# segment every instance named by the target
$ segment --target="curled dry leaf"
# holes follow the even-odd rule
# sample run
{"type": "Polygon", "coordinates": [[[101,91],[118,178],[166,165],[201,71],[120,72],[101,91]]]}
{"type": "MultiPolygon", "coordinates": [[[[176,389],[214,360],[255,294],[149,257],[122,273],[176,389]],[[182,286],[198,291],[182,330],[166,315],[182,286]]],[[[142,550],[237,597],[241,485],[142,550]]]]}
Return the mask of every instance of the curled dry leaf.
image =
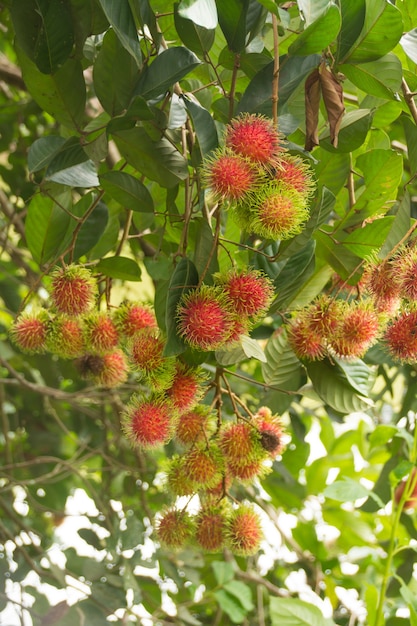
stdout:
{"type": "Polygon", "coordinates": [[[318,123],[320,99],[320,74],[317,68],[306,78],[305,89],[305,101],[306,123],[306,134],[305,149],[311,151],[313,147],[319,144],[318,133],[318,123]]]}
{"type": "Polygon", "coordinates": [[[330,130],[330,139],[333,146],[337,148],[338,140],[338,136],[343,115],[345,110],[343,96],[343,89],[339,81],[332,70],[331,70],[323,62],[320,67],[320,81],[324,103],[326,108],[330,130]]]}

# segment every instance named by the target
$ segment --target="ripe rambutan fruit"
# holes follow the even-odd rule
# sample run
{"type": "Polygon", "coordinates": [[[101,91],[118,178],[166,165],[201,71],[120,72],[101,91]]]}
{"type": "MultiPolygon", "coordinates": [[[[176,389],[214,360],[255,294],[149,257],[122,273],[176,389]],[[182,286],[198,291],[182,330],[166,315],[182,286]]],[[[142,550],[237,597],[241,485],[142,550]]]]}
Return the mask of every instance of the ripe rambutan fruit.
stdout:
{"type": "Polygon", "coordinates": [[[226,540],[226,521],[224,505],[211,503],[202,506],[196,518],[195,539],[198,545],[205,550],[209,552],[218,552],[223,548],[226,540]]]}
{"type": "Polygon", "coordinates": [[[169,460],[166,471],[166,486],[170,493],[175,496],[192,496],[196,491],[195,484],[186,466],[186,457],[184,456],[175,455],[169,460]]]}
{"type": "Polygon", "coordinates": [[[374,302],[376,309],[381,312],[385,312],[388,314],[393,314],[398,310],[401,301],[400,294],[400,286],[398,281],[395,277],[393,262],[389,259],[385,259],[369,258],[365,264],[361,282],[367,290],[374,302]]]}
{"type": "Polygon", "coordinates": [[[101,372],[98,374],[93,376],[93,381],[97,384],[109,388],[113,388],[125,383],[128,377],[129,370],[126,358],[122,350],[118,348],[112,350],[103,354],[102,359],[103,366],[101,372]]]}
{"type": "Polygon", "coordinates": [[[326,339],[320,331],[311,329],[309,315],[302,311],[292,320],[288,324],[287,329],[288,343],[296,355],[301,360],[307,360],[312,361],[321,360],[325,358],[327,351],[327,346],[326,339]]]}
{"type": "Polygon", "coordinates": [[[148,398],[133,397],[130,401],[122,418],[123,427],[125,433],[132,443],[144,449],[152,449],[160,446],[168,442],[171,438],[174,431],[176,415],[173,405],[166,399],[159,395],[155,394],[148,398]]]}
{"type": "Polygon", "coordinates": [[[84,325],[82,320],[64,315],[57,315],[51,320],[50,329],[47,339],[47,347],[50,352],[64,359],[72,359],[80,356],[85,352],[84,329],[84,325]]]}
{"type": "Polygon", "coordinates": [[[232,303],[234,309],[239,316],[247,316],[255,318],[259,318],[265,315],[271,303],[274,293],[273,285],[270,279],[260,271],[249,269],[245,269],[240,271],[232,270],[223,275],[218,274],[214,277],[216,281],[224,290],[232,303]]]}
{"type": "Polygon", "coordinates": [[[209,351],[218,349],[227,343],[233,328],[234,315],[230,307],[230,303],[227,297],[218,287],[204,285],[199,288],[193,290],[184,295],[180,300],[177,311],[177,326],[178,332],[189,345],[197,350],[209,351]]]}
{"type": "Polygon", "coordinates": [[[60,313],[72,316],[81,315],[88,312],[93,307],[97,293],[97,284],[89,270],[81,266],[72,264],[65,267],[55,269],[51,275],[52,281],[50,297],[56,310],[60,313]]]}
{"type": "Polygon", "coordinates": [[[344,305],[344,301],[331,298],[326,295],[319,295],[313,302],[304,309],[304,313],[308,319],[312,332],[316,332],[326,339],[329,339],[339,327],[343,317],[344,305]]]}
{"type": "Polygon", "coordinates": [[[354,301],[345,304],[343,308],[343,317],[338,327],[329,341],[329,348],[330,352],[341,358],[352,359],[361,358],[376,341],[380,333],[380,317],[370,301],[354,301]]]}
{"type": "Polygon", "coordinates": [[[163,512],[157,523],[156,528],[157,537],[161,544],[170,549],[177,550],[182,549],[192,537],[194,533],[195,526],[194,521],[190,515],[184,510],[180,510],[172,508],[163,512]]]}
{"type": "Polygon", "coordinates": [[[281,137],[272,120],[263,116],[254,114],[243,114],[232,120],[226,129],[225,142],[226,146],[236,153],[264,166],[270,165],[281,149],[280,143],[281,137]]]}
{"type": "Polygon", "coordinates": [[[393,270],[394,281],[398,286],[401,298],[412,301],[417,301],[417,249],[404,247],[393,260],[392,264],[393,270]]]}
{"type": "Polygon", "coordinates": [[[223,460],[218,448],[212,445],[209,448],[196,446],[188,451],[184,456],[184,465],[186,470],[194,484],[196,490],[203,488],[209,488],[218,483],[222,476],[223,460]]]}
{"type": "Polygon", "coordinates": [[[246,199],[258,189],[261,183],[262,179],[259,169],[248,159],[227,149],[219,149],[214,155],[207,159],[204,164],[203,177],[204,184],[210,188],[214,198],[219,201],[224,200],[231,202],[241,202],[246,199]]]}
{"type": "Polygon", "coordinates": [[[258,551],[263,535],[260,517],[250,505],[242,504],[232,511],[227,521],[227,543],[233,554],[240,556],[248,556],[253,555],[258,551]]]}
{"type": "Polygon", "coordinates": [[[124,302],[114,311],[113,318],[120,335],[128,338],[133,337],[135,333],[145,328],[157,329],[157,324],[154,312],[149,306],[130,302],[124,302]]]}
{"type": "Polygon", "coordinates": [[[210,417],[212,414],[210,408],[205,405],[197,405],[187,412],[180,413],[180,415],[176,426],[175,437],[178,442],[185,446],[189,446],[204,439],[207,435],[208,431],[210,427],[209,422],[210,417]]]}
{"type": "Polygon", "coordinates": [[[189,367],[177,360],[174,377],[171,384],[166,393],[180,414],[190,410],[198,401],[201,398],[203,390],[201,384],[206,377],[201,369],[189,367]]]}
{"type": "Polygon", "coordinates": [[[413,311],[408,313],[404,313],[398,316],[387,328],[385,332],[384,339],[385,344],[389,352],[394,359],[400,362],[407,363],[415,363],[417,360],[417,311],[413,311]]]}
{"type": "Polygon", "coordinates": [[[277,161],[275,172],[275,179],[284,183],[298,192],[307,200],[314,192],[316,185],[311,168],[308,164],[299,157],[290,155],[283,153],[277,161]]]}
{"type": "Polygon", "coordinates": [[[260,434],[260,444],[272,459],[282,452],[284,446],[283,439],[283,429],[282,424],[278,417],[272,415],[270,410],[266,407],[261,407],[255,417],[255,422],[260,434]]]}
{"type": "Polygon", "coordinates": [[[302,195],[294,189],[283,183],[275,181],[264,186],[257,196],[251,208],[251,220],[248,225],[247,229],[263,238],[285,240],[293,237],[302,231],[303,223],[307,220],[309,213],[302,195]]]}
{"type": "Polygon", "coordinates": [[[254,424],[244,421],[226,423],[217,434],[217,442],[220,449],[224,456],[224,460],[232,476],[245,479],[255,475],[262,471],[262,462],[265,458],[266,454],[261,444],[261,437],[259,431],[254,424]]]}
{"type": "Polygon", "coordinates": [[[119,335],[116,327],[112,319],[107,313],[101,312],[97,312],[89,314],[83,318],[84,324],[84,339],[89,351],[100,354],[108,351],[116,347],[119,339],[119,335]]]}
{"type": "Polygon", "coordinates": [[[44,353],[47,349],[47,338],[50,324],[48,312],[42,309],[36,312],[23,312],[16,318],[9,332],[13,343],[24,352],[28,354],[39,354],[44,353]]]}
{"type": "Polygon", "coordinates": [[[131,360],[134,368],[139,372],[152,388],[158,391],[162,391],[168,388],[172,383],[175,373],[175,366],[176,362],[174,357],[164,357],[163,352],[165,345],[165,341],[161,335],[153,329],[147,328],[136,332],[130,342],[128,347],[131,360]]]}

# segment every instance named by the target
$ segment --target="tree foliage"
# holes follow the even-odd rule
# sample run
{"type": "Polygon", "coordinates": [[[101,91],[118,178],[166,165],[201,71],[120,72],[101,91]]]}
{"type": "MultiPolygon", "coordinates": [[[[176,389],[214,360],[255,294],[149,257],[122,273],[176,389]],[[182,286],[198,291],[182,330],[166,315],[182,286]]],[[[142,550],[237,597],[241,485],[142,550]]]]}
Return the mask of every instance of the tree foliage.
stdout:
{"type": "MultiPolygon", "coordinates": [[[[416,298],[405,288],[404,267],[415,273],[417,138],[417,9],[413,0],[298,0],[181,0],[173,4],[162,0],[8,0],[0,4],[3,34],[0,43],[0,333],[1,472],[0,477],[0,609],[9,621],[20,615],[22,624],[101,624],[105,622],[157,624],[348,625],[365,622],[371,626],[417,624],[415,562],[416,518],[411,497],[416,481],[415,387],[417,351],[414,347],[416,298]],[[152,305],[164,345],[164,357],[205,372],[205,394],[200,403],[215,410],[220,424],[250,419],[265,405],[284,423],[287,445],[260,480],[238,481],[228,495],[232,506],[249,502],[262,517],[265,536],[258,553],[247,558],[228,549],[208,553],[191,544],[176,552],[159,543],[154,521],[174,500],[164,481],[168,460],[184,453],[174,441],[150,451],[131,446],[120,422],[132,397],[156,383],[132,370],[121,386],[111,387],[83,380],[75,360],[59,354],[29,354],[19,350],[10,331],[21,314],[49,308],[54,270],[71,265],[89,268],[99,287],[98,309],[115,313],[124,301],[152,305]],[[286,151],[313,174],[316,185],[301,231],[277,240],[245,228],[251,208],[239,209],[211,194],[205,173],[215,157],[223,152],[226,128],[244,115],[262,116],[279,128],[286,151]],[[178,302],[197,286],[210,288],[232,268],[241,273],[251,268],[270,280],[274,293],[269,309],[231,348],[205,351],[191,348],[178,331],[178,302]],[[338,323],[366,300],[375,311],[375,293],[365,280],[371,271],[388,266],[391,273],[383,276],[384,298],[398,296],[398,303],[378,319],[378,335],[357,355],[345,354],[330,331],[320,358],[310,358],[314,337],[309,325],[303,353],[293,337],[318,301],[341,305],[338,323]],[[407,333],[394,325],[407,319],[407,333]]],[[[364,325],[365,305],[359,312],[357,328],[364,325]]]]}

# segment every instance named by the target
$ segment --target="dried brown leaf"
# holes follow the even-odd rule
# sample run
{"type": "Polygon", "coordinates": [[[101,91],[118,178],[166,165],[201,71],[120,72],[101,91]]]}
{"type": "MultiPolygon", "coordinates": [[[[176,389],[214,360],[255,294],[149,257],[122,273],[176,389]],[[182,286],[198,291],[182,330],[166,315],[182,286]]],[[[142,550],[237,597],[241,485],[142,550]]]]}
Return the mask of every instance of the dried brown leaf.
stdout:
{"type": "Polygon", "coordinates": [[[323,63],[320,68],[320,81],[323,98],[327,113],[330,131],[330,140],[333,146],[337,148],[340,127],[345,109],[343,95],[343,88],[332,70],[328,69],[323,63]]]}
{"type": "Polygon", "coordinates": [[[305,84],[305,104],[306,126],[306,132],[305,149],[309,151],[315,146],[319,145],[318,130],[319,109],[320,103],[320,97],[321,83],[319,70],[316,68],[307,78],[305,84]]]}

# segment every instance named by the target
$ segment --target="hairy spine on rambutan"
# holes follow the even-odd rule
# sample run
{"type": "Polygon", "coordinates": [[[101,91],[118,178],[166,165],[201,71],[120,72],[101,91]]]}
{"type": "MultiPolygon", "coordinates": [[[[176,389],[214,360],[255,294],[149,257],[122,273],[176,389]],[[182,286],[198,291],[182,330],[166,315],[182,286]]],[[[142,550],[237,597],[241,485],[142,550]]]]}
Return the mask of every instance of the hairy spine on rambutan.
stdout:
{"type": "Polygon", "coordinates": [[[233,119],[226,129],[225,142],[226,146],[234,152],[248,158],[252,161],[260,164],[263,166],[269,166],[273,164],[276,157],[282,150],[281,141],[281,136],[278,131],[272,120],[261,115],[245,113],[233,119]]]}
{"type": "Polygon", "coordinates": [[[92,380],[97,384],[105,387],[112,388],[119,386],[126,382],[129,373],[129,369],[126,357],[122,350],[118,348],[116,348],[107,352],[102,355],[102,368],[100,372],[92,376],[92,380]]]}
{"type": "Polygon", "coordinates": [[[49,332],[50,324],[49,316],[46,310],[42,310],[31,312],[22,312],[15,320],[9,331],[13,343],[24,352],[28,354],[43,354],[47,349],[47,337],[49,332]]]}
{"type": "Polygon", "coordinates": [[[378,311],[393,314],[398,310],[401,301],[400,294],[400,287],[399,283],[395,278],[393,263],[391,259],[383,259],[371,258],[366,261],[362,277],[361,282],[374,301],[375,307],[378,311]]]}
{"type": "Polygon", "coordinates": [[[197,445],[184,454],[184,466],[194,484],[196,490],[200,489],[209,488],[218,483],[222,476],[222,472],[224,465],[221,453],[216,446],[212,445],[209,447],[197,445]]]}
{"type": "Polygon", "coordinates": [[[241,556],[247,556],[254,555],[259,549],[263,535],[260,517],[250,505],[245,504],[241,504],[238,508],[234,509],[227,520],[227,543],[232,553],[241,556]]]}
{"type": "Polygon", "coordinates": [[[282,452],[284,447],[282,422],[277,416],[273,416],[270,410],[266,407],[261,407],[255,416],[255,423],[260,433],[260,441],[261,445],[270,457],[274,458],[282,452]]]}
{"type": "Polygon", "coordinates": [[[113,312],[113,318],[116,326],[121,336],[129,338],[133,337],[137,332],[146,328],[157,329],[157,324],[155,315],[150,306],[125,301],[113,312]]]}
{"type": "Polygon", "coordinates": [[[133,367],[138,371],[152,388],[157,391],[164,391],[171,385],[175,374],[176,361],[174,357],[164,357],[163,352],[165,345],[165,339],[154,329],[149,328],[136,332],[128,345],[128,350],[133,367]]]}
{"type": "Polygon", "coordinates": [[[203,165],[203,182],[210,189],[214,200],[221,201],[227,201],[232,203],[245,201],[258,189],[262,182],[262,176],[260,170],[248,159],[227,149],[222,148],[206,159],[203,165]]]}
{"type": "Polygon", "coordinates": [[[133,444],[145,449],[152,449],[167,443],[171,438],[175,429],[176,413],[172,403],[162,396],[157,394],[153,394],[148,398],[132,397],[122,417],[123,428],[126,435],[133,444]]]}
{"type": "Polygon", "coordinates": [[[156,534],[158,539],[162,545],[170,549],[177,550],[182,549],[192,537],[195,530],[195,526],[194,521],[187,511],[171,508],[162,512],[156,526],[156,534]]]}
{"type": "Polygon", "coordinates": [[[172,456],[166,464],[165,471],[165,482],[167,490],[174,496],[190,496],[196,493],[196,486],[186,466],[186,457],[183,455],[176,455],[172,456]]]}
{"type": "Polygon", "coordinates": [[[268,471],[268,467],[264,464],[267,454],[261,444],[261,436],[258,430],[254,424],[245,421],[241,421],[236,423],[229,423],[222,427],[217,437],[217,442],[220,449],[223,454],[227,469],[232,476],[246,482],[257,476],[263,475],[268,471]]]}
{"type": "Polygon", "coordinates": [[[96,312],[89,314],[83,318],[84,326],[84,339],[89,351],[101,354],[110,350],[117,346],[119,339],[119,334],[113,321],[107,313],[101,312],[96,312]]]}
{"type": "Polygon", "coordinates": [[[274,294],[273,284],[268,277],[258,270],[248,268],[240,271],[234,269],[224,274],[215,274],[215,280],[225,291],[232,304],[234,309],[239,316],[246,316],[258,319],[265,315],[272,301],[274,294]]]}
{"type": "Polygon", "coordinates": [[[417,311],[413,311],[400,314],[386,329],[384,337],[384,342],[389,352],[394,359],[400,362],[407,363],[417,363],[417,311]]]}
{"type": "Polygon", "coordinates": [[[94,304],[97,293],[97,284],[89,270],[81,266],[72,264],[65,267],[55,269],[51,274],[52,282],[50,296],[55,309],[60,313],[72,316],[82,315],[90,311],[94,304]]]}
{"type": "Polygon", "coordinates": [[[299,157],[290,155],[283,153],[276,162],[275,171],[275,179],[284,183],[294,189],[304,197],[305,201],[309,200],[310,196],[314,193],[316,186],[312,171],[309,165],[299,157]]]}
{"type": "Polygon", "coordinates": [[[66,315],[57,315],[51,320],[50,329],[47,339],[48,350],[52,353],[64,359],[71,359],[79,357],[85,352],[84,329],[83,319],[79,318],[70,317],[66,315]]]}
{"type": "Polygon", "coordinates": [[[204,373],[200,368],[192,368],[177,360],[175,371],[172,382],[166,393],[180,414],[190,410],[196,404],[203,394],[202,382],[207,378],[204,373]]]}
{"type": "Polygon", "coordinates": [[[195,538],[197,544],[206,551],[211,552],[216,552],[221,550],[224,546],[226,539],[226,532],[227,528],[226,521],[226,506],[224,501],[217,503],[212,502],[204,504],[197,515],[196,519],[195,538]]]}
{"type": "Polygon", "coordinates": [[[353,301],[344,304],[341,322],[330,339],[329,337],[329,348],[330,352],[342,358],[350,359],[354,359],[363,357],[367,351],[376,341],[380,334],[380,317],[374,308],[372,302],[368,301],[353,301]]]}
{"type": "Polygon", "coordinates": [[[233,329],[234,314],[228,299],[220,288],[213,286],[203,285],[190,291],[181,298],[177,310],[177,326],[178,332],[191,347],[203,351],[210,351],[218,349],[227,343],[233,329]]]}
{"type": "Polygon", "coordinates": [[[324,359],[327,353],[327,342],[322,333],[311,328],[309,317],[305,312],[300,312],[287,324],[287,332],[288,342],[297,357],[301,360],[315,361],[324,359]]]}
{"type": "Polygon", "coordinates": [[[398,286],[401,297],[412,302],[417,301],[417,248],[413,247],[413,248],[404,247],[394,258],[392,263],[394,283],[398,286]]]}
{"type": "Polygon", "coordinates": [[[207,435],[210,428],[210,424],[209,420],[212,415],[211,409],[207,406],[202,404],[194,406],[191,410],[183,413],[180,413],[175,432],[175,439],[181,444],[185,446],[190,446],[199,441],[202,441],[207,435]]]}

